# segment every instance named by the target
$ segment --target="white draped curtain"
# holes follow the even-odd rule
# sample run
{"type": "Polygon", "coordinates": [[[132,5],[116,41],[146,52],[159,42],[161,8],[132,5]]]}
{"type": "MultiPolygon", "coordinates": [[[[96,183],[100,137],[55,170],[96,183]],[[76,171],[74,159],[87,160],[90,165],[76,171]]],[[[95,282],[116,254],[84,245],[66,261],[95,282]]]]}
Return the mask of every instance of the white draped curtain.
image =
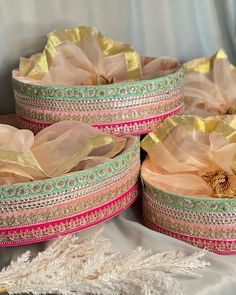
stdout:
{"type": "Polygon", "coordinates": [[[46,34],[55,29],[82,25],[91,26],[96,26],[103,34],[115,39],[132,44],[142,55],[157,56],[163,55],[177,57],[183,61],[197,57],[211,54],[221,47],[225,48],[229,55],[232,62],[236,62],[236,23],[235,19],[236,5],[235,0],[113,0],[0,0],[0,114],[10,113],[14,111],[14,100],[11,85],[11,70],[16,67],[20,56],[27,56],[32,53],[41,51],[46,41],[46,34]]]}

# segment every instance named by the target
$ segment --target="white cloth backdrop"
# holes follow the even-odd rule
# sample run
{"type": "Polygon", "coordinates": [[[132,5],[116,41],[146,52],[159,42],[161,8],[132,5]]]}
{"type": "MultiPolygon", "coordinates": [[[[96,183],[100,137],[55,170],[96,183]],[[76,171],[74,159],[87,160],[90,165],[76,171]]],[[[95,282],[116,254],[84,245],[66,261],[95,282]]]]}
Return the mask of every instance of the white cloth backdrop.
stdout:
{"type": "MultiPolygon", "coordinates": [[[[175,56],[183,60],[191,59],[199,56],[212,54],[220,47],[224,47],[229,54],[232,61],[236,62],[235,15],[235,0],[229,0],[130,0],[0,0],[0,114],[14,112],[14,101],[11,86],[11,70],[17,66],[19,56],[26,56],[32,53],[42,50],[46,40],[45,36],[48,32],[57,28],[72,27],[80,25],[96,26],[106,35],[122,41],[132,43],[141,54],[156,56],[163,55],[175,56]]],[[[147,229],[138,222],[136,211],[132,207],[122,215],[93,229],[85,231],[84,236],[103,226],[106,237],[110,238],[115,246],[125,253],[139,245],[154,251],[164,251],[177,248],[182,249],[188,253],[194,251],[193,247],[179,241],[147,229]]],[[[205,258],[213,264],[202,271],[203,277],[198,279],[180,278],[183,285],[183,294],[190,295],[234,295],[236,288],[236,256],[219,256],[208,253],[205,258]]],[[[26,249],[30,248],[37,251],[44,248],[45,244],[30,247],[10,248],[12,249],[0,248],[0,268],[8,263],[10,258],[26,249]]]]}
{"type": "Polygon", "coordinates": [[[0,114],[6,114],[14,111],[14,101],[11,86],[11,70],[17,66],[19,56],[26,56],[35,52],[41,51],[46,41],[46,34],[52,30],[59,28],[72,27],[81,25],[96,26],[106,35],[119,40],[133,44],[141,54],[156,56],[163,55],[174,56],[184,60],[204,55],[210,55],[220,47],[224,47],[230,55],[231,59],[236,62],[235,17],[235,8],[236,4],[234,0],[125,0],[0,0],[0,114]]]}

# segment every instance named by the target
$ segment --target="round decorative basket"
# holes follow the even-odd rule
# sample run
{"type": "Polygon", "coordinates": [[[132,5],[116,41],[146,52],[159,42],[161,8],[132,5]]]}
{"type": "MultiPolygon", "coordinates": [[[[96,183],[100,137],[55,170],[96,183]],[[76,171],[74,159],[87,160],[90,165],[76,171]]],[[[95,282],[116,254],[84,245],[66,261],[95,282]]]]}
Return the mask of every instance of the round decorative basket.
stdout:
{"type": "Polygon", "coordinates": [[[2,186],[0,188],[0,203],[1,207],[0,224],[0,246],[5,247],[39,242],[82,230],[107,220],[120,213],[133,203],[139,194],[138,178],[139,174],[140,162],[139,139],[135,137],[131,137],[126,150],[121,154],[109,161],[96,167],[82,171],[67,174],[61,177],[38,181],[2,186]]]}
{"type": "Polygon", "coordinates": [[[186,242],[195,246],[209,250],[219,254],[236,254],[236,200],[225,199],[206,199],[194,198],[168,193],[153,187],[153,186],[144,181],[143,182],[143,203],[144,221],[147,226],[152,229],[168,235],[186,242]]]}
{"type": "Polygon", "coordinates": [[[35,85],[28,83],[22,82],[17,79],[16,71],[13,71],[13,86],[16,104],[16,112],[20,119],[22,127],[37,132],[45,127],[58,121],[67,120],[75,120],[82,121],[102,130],[107,133],[122,135],[127,134],[137,135],[147,133],[155,128],[165,118],[174,115],[183,113],[184,109],[183,79],[184,75],[184,71],[181,67],[173,74],[159,78],[134,82],[94,86],[74,86],[70,87],[58,86],[49,86],[35,85]]]}

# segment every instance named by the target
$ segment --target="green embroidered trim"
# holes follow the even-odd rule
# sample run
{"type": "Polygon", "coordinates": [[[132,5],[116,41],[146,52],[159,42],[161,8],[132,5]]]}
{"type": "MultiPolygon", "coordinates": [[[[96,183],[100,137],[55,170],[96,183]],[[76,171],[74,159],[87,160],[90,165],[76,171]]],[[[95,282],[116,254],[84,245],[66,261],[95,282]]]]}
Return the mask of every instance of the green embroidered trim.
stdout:
{"type": "Polygon", "coordinates": [[[96,183],[98,183],[116,174],[129,167],[132,162],[139,156],[140,149],[139,144],[139,138],[137,137],[135,142],[132,147],[123,153],[106,163],[100,165],[94,168],[82,171],[72,173],[61,177],[43,180],[11,185],[0,186],[0,200],[9,200],[29,198],[33,198],[37,193],[37,196],[44,195],[56,194],[60,192],[64,192],[70,190],[81,187],[87,187],[96,183]]]}
{"type": "Polygon", "coordinates": [[[50,99],[61,100],[76,101],[80,100],[87,101],[110,99],[123,99],[133,97],[137,97],[145,95],[146,92],[148,95],[155,94],[162,91],[170,91],[175,88],[183,86],[184,70],[182,67],[178,71],[171,75],[154,79],[148,80],[139,81],[127,83],[121,83],[105,85],[93,86],[51,86],[33,85],[19,81],[13,77],[12,79],[13,87],[14,91],[20,95],[44,99],[50,99]]]}
{"type": "Polygon", "coordinates": [[[175,208],[193,212],[198,212],[219,213],[223,213],[236,212],[236,200],[228,199],[229,200],[223,199],[204,199],[187,197],[179,195],[175,195],[158,189],[149,184],[142,179],[144,190],[150,197],[157,200],[161,203],[166,205],[170,207],[175,207],[175,208]]]}

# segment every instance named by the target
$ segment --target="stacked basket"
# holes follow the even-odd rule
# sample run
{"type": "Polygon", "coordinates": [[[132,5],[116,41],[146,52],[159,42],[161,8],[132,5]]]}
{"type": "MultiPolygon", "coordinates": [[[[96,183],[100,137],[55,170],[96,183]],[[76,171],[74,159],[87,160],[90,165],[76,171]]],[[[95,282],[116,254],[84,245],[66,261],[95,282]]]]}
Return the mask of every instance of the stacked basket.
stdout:
{"type": "MultiPolygon", "coordinates": [[[[0,246],[13,246],[38,242],[81,230],[111,218],[126,209],[139,196],[139,183],[140,155],[139,138],[126,136],[145,134],[157,127],[165,118],[178,114],[182,114],[184,110],[183,81],[184,71],[178,62],[174,59],[175,68],[167,68],[164,75],[148,79],[132,79],[113,83],[113,78],[109,80],[101,75],[96,76],[106,82],[98,85],[65,85],[43,84],[38,81],[20,75],[20,70],[14,70],[12,79],[16,105],[16,111],[21,127],[29,129],[36,133],[54,123],[67,120],[81,121],[108,133],[128,137],[128,147],[121,153],[107,162],[83,171],[77,171],[53,178],[9,185],[0,186],[1,193],[0,204],[4,213],[0,219],[0,246]]],[[[78,43],[87,35],[98,43],[107,55],[113,45],[112,54],[123,54],[123,48],[129,60],[131,54],[137,61],[139,57],[131,47],[104,37],[94,28],[81,27],[70,30],[62,30],[51,33],[44,51],[38,59],[38,55],[28,59],[22,59],[26,64],[26,70],[35,65],[40,58],[50,64],[55,51],[53,46],[60,46],[60,42],[65,44],[67,38],[72,42],[76,39],[78,43]],[[32,61],[34,57],[36,61],[32,61]]],[[[154,59],[150,58],[141,58],[144,63],[154,59]]],[[[131,73],[135,70],[131,67],[131,73]]]]}
{"type": "Polygon", "coordinates": [[[150,228],[204,249],[220,254],[236,254],[236,226],[235,171],[236,131],[235,116],[202,118],[194,116],[183,116],[178,118],[174,117],[165,121],[159,127],[144,138],[141,145],[149,154],[142,166],[141,174],[143,182],[143,211],[145,224],[150,228]],[[168,148],[172,145],[180,147],[171,156],[171,165],[164,165],[163,155],[168,157],[168,148]],[[191,153],[186,144],[190,125],[192,129],[190,146],[199,144],[200,148],[191,153]],[[173,133],[178,127],[182,127],[181,131],[173,138],[173,133]],[[170,137],[169,145],[163,146],[162,142],[170,137]],[[158,161],[158,150],[162,153],[162,160],[158,161]],[[205,146],[209,147],[205,152],[205,146]]]}
{"type": "MultiPolygon", "coordinates": [[[[0,186],[1,195],[0,200],[1,207],[0,224],[0,246],[14,246],[33,243],[51,239],[63,235],[84,229],[105,221],[117,215],[131,205],[139,195],[139,185],[138,181],[140,165],[140,151],[138,138],[134,137],[126,137],[127,143],[125,149],[118,155],[108,161],[84,170],[78,170],[74,172],[67,173],[59,177],[54,177],[46,179],[0,186]]],[[[23,164],[29,166],[29,160],[23,164]]],[[[21,164],[21,160],[16,159],[17,163],[21,164]]],[[[5,155],[1,153],[1,161],[5,155]]],[[[65,122],[61,122],[61,129],[65,122]]],[[[25,155],[19,153],[19,156],[25,155]]]]}
{"type": "Polygon", "coordinates": [[[17,75],[13,74],[13,86],[16,104],[16,112],[20,119],[21,126],[37,132],[47,126],[61,120],[75,120],[82,121],[102,130],[107,133],[111,133],[120,135],[127,134],[139,135],[148,133],[156,127],[164,119],[170,116],[183,113],[184,109],[183,102],[183,69],[181,68],[171,75],[159,78],[149,80],[125,83],[96,86],[78,86],[74,87],[58,86],[48,86],[36,85],[22,82],[17,79],[17,75]]]}

